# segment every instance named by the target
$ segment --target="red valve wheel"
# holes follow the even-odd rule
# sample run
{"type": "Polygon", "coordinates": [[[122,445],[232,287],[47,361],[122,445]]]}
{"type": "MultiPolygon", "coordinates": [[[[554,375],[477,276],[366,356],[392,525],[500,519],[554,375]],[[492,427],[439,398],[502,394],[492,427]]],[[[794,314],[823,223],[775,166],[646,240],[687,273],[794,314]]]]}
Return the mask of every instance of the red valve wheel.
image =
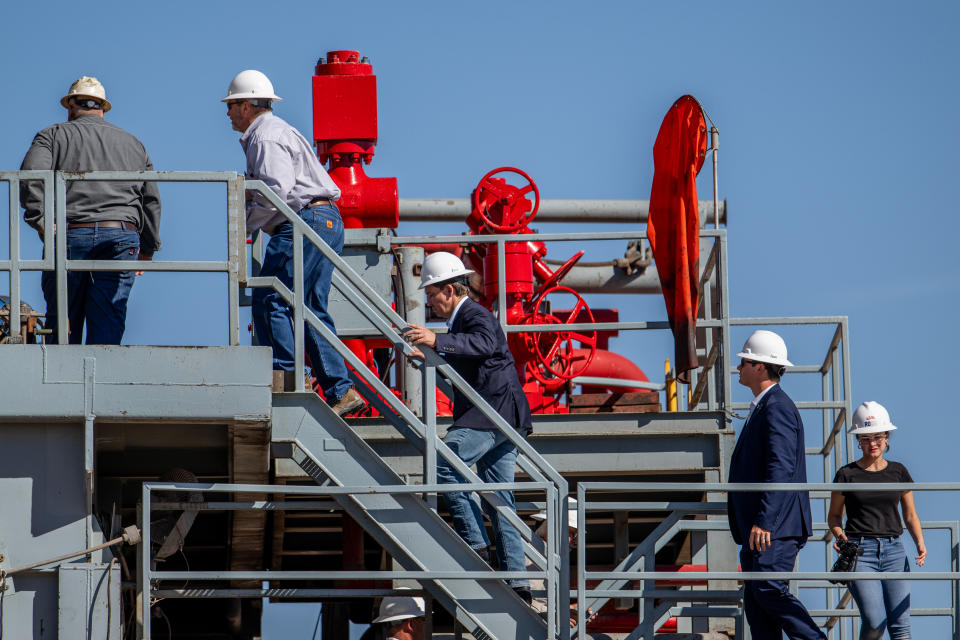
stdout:
{"type": "Polygon", "coordinates": [[[583,373],[592,361],[597,352],[597,339],[596,330],[587,332],[563,330],[561,326],[577,323],[580,316],[585,313],[587,322],[594,323],[594,318],[587,304],[577,292],[567,287],[557,286],[542,291],[533,303],[533,312],[524,317],[520,324],[558,324],[558,331],[548,331],[525,335],[525,341],[535,355],[536,365],[530,367],[531,373],[536,380],[548,388],[555,388],[583,373]],[[539,310],[546,297],[555,293],[565,293],[573,295],[577,301],[565,322],[553,315],[540,313],[539,310]],[[574,340],[579,341],[589,354],[584,358],[574,358],[574,340]]]}
{"type": "Polygon", "coordinates": [[[492,230],[507,233],[512,233],[526,226],[537,214],[540,203],[539,190],[530,176],[522,170],[511,167],[500,167],[489,172],[483,177],[474,191],[472,199],[473,207],[485,225],[492,230]],[[505,179],[493,177],[500,173],[516,173],[526,181],[526,186],[519,187],[506,183],[505,179]],[[500,204],[503,210],[502,223],[496,223],[489,217],[489,208],[495,204],[500,204]],[[528,213],[513,215],[514,211],[520,210],[526,200],[525,196],[532,191],[534,195],[534,205],[528,213]]]}
{"type": "MultiPolygon", "coordinates": [[[[582,249],[556,269],[553,273],[544,283],[541,287],[541,291],[545,291],[552,288],[556,287],[560,282],[569,272],[583,256],[585,252],[582,249]]],[[[534,296],[535,299],[540,297],[540,292],[534,296]]]]}

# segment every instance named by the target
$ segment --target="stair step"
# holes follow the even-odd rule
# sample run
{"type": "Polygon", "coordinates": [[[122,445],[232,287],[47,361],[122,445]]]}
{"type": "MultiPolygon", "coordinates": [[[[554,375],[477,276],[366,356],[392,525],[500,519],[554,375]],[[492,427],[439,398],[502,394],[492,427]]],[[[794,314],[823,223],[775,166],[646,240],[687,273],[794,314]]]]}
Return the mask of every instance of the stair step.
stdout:
{"type": "MultiPolygon", "coordinates": [[[[324,403],[313,393],[284,393],[273,395],[272,437],[275,454],[289,456],[314,478],[329,479],[339,486],[369,487],[406,484],[376,452],[324,403]]],[[[350,496],[336,496],[338,504],[406,569],[442,572],[489,571],[488,565],[416,494],[383,494],[361,493],[350,496]]],[[[515,640],[542,640],[546,634],[545,622],[500,580],[422,580],[423,586],[477,638],[497,638],[515,640]]]]}

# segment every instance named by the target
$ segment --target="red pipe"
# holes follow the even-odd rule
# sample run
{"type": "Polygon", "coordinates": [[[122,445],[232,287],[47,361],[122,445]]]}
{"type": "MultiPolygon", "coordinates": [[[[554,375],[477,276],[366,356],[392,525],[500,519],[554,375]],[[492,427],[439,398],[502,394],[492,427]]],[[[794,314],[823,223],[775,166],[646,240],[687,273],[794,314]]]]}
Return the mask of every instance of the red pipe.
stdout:
{"type": "MultiPolygon", "coordinates": [[[[642,370],[634,363],[622,355],[602,349],[598,349],[593,359],[580,375],[593,377],[616,378],[649,382],[649,380],[642,370]]],[[[649,391],[645,389],[625,386],[610,386],[584,385],[584,393],[601,393],[605,391],[630,392],[649,391]]],[[[573,349],[573,357],[588,357],[589,351],[585,349],[573,349]]]]}

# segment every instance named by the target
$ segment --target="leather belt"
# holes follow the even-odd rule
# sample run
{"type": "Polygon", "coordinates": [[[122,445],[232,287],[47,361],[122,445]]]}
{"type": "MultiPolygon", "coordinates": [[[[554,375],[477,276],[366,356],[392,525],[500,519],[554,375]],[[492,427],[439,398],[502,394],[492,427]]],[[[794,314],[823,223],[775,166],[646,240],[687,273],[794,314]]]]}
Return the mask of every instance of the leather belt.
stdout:
{"type": "Polygon", "coordinates": [[[334,202],[327,198],[316,198],[307,205],[307,207],[311,207],[327,205],[333,205],[334,202]]]}
{"type": "Polygon", "coordinates": [[[137,227],[132,223],[124,221],[118,221],[109,220],[105,221],[90,222],[76,223],[68,223],[67,229],[86,228],[110,228],[131,230],[136,231],[137,227]]]}

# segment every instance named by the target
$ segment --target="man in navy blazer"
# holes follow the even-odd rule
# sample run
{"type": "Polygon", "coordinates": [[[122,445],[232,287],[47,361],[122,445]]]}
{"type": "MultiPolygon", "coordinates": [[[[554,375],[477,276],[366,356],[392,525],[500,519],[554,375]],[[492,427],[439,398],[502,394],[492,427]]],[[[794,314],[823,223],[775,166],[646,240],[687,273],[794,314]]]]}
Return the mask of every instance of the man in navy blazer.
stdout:
{"type": "MultiPolygon", "coordinates": [[[[751,335],[738,355],[742,360],[738,367],[741,384],[750,388],[754,395],[749,414],[731,457],[729,479],[730,483],[806,483],[804,427],[796,406],[778,383],[789,363],[785,342],[774,332],[760,330],[751,335]]],[[[747,572],[794,571],[798,552],[813,530],[809,498],[806,492],[770,492],[728,492],[728,515],[731,532],[736,543],[742,546],[740,554],[741,570],[747,572]]],[[[781,640],[784,632],[790,640],[825,640],[826,636],[818,627],[800,601],[790,593],[787,580],[756,581],[744,581],[744,610],[754,640],[781,640]]]]}
{"type": "MultiPolygon", "coordinates": [[[[449,333],[437,334],[424,327],[411,324],[404,337],[414,345],[424,344],[435,349],[512,427],[525,436],[531,431],[531,412],[503,332],[497,320],[486,308],[470,299],[466,277],[471,273],[455,255],[438,251],[425,258],[421,275],[428,302],[436,315],[447,318],[449,333]]],[[[453,425],[448,429],[444,441],[469,467],[475,464],[481,481],[493,483],[513,483],[518,449],[464,394],[454,392],[453,425]]],[[[457,533],[487,561],[491,561],[490,545],[480,509],[466,492],[444,493],[457,533]]],[[[520,532],[485,501],[483,507],[491,521],[496,543],[496,556],[501,571],[526,571],[520,532]]],[[[458,483],[464,480],[443,458],[438,458],[437,479],[442,483],[458,483]]],[[[529,603],[531,598],[528,580],[507,580],[520,597],[529,603]]],[[[497,491],[497,495],[504,503],[514,507],[513,491],[497,491]]]]}

